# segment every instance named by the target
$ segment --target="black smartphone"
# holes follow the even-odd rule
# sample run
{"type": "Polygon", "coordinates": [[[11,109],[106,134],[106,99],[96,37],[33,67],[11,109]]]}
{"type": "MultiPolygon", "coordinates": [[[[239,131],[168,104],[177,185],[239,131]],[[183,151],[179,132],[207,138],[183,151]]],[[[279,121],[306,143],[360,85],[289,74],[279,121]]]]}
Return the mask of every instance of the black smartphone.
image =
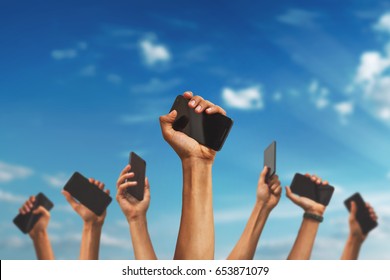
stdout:
{"type": "Polygon", "coordinates": [[[68,191],[72,196],[89,209],[97,215],[101,216],[110,203],[111,203],[112,199],[109,195],[95,185],[89,182],[90,181],[78,172],[75,172],[65,185],[64,190],[68,191]]]}
{"type": "Polygon", "coordinates": [[[174,129],[182,132],[194,139],[201,144],[206,146],[216,151],[220,151],[231,129],[233,122],[230,118],[219,113],[209,115],[204,112],[200,114],[196,113],[194,109],[188,106],[189,101],[180,94],[175,100],[173,105],[170,111],[175,110],[177,111],[177,116],[173,125],[174,129]]]}
{"type": "Polygon", "coordinates": [[[309,198],[315,201],[317,201],[317,194],[316,185],[310,178],[303,175],[299,173],[296,173],[290,186],[290,188],[292,192],[301,196],[309,198]]]}
{"type": "Polygon", "coordinates": [[[264,166],[268,166],[267,180],[271,177],[276,173],[276,141],[274,141],[265,149],[264,154],[264,166]]]}
{"type": "Polygon", "coordinates": [[[35,197],[35,202],[34,200],[33,206],[30,212],[26,214],[22,215],[23,214],[18,214],[14,219],[13,221],[16,226],[25,234],[29,233],[41,216],[40,214],[36,215],[35,216],[32,212],[38,208],[39,206],[43,206],[46,210],[50,211],[53,208],[54,204],[42,193],[38,193],[35,197]]]}
{"type": "Polygon", "coordinates": [[[344,201],[344,203],[348,210],[350,211],[351,207],[351,203],[353,200],[356,204],[357,208],[356,218],[361,228],[364,235],[365,235],[373,229],[378,226],[377,222],[371,219],[369,212],[363,199],[360,193],[356,193],[344,201]]]}
{"type": "Polygon", "coordinates": [[[334,187],[330,185],[320,185],[316,184],[317,186],[317,202],[326,206],[328,205],[332,197],[334,191],[334,187]]]}
{"type": "Polygon", "coordinates": [[[126,179],[126,181],[136,181],[137,185],[133,187],[128,187],[126,191],[129,194],[136,198],[137,200],[142,201],[144,197],[145,178],[146,168],[146,162],[139,156],[136,153],[132,152],[130,153],[129,162],[130,166],[131,164],[131,168],[130,172],[134,172],[134,177],[130,179],[126,179]]]}

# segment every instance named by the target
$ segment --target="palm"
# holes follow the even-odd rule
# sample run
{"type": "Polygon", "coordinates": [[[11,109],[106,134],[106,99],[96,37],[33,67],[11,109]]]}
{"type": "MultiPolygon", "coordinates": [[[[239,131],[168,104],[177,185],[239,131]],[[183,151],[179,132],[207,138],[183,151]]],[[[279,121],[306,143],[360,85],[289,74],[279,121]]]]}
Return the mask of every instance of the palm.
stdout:
{"type": "Polygon", "coordinates": [[[75,209],[75,210],[82,218],[85,222],[103,222],[105,218],[106,214],[106,212],[105,210],[101,216],[99,216],[97,215],[85,206],[81,204],[78,204],[75,209]]]}
{"type": "Polygon", "coordinates": [[[141,215],[145,215],[150,203],[150,193],[145,191],[144,199],[141,201],[139,201],[135,198],[129,195],[125,195],[125,194],[121,196],[119,203],[125,215],[131,219],[137,217],[141,215]]]}

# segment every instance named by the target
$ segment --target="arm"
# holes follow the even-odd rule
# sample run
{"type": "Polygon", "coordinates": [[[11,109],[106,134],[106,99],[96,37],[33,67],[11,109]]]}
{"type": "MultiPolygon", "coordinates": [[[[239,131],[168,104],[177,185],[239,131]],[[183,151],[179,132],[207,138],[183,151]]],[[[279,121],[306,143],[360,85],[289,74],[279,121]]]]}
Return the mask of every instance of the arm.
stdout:
{"type": "MultiPolygon", "coordinates": [[[[73,197],[66,191],[62,191],[63,194],[68,202],[71,206],[80,216],[84,222],[83,226],[81,243],[80,250],[80,260],[97,260],[99,256],[100,238],[102,229],[106,215],[106,210],[100,217],[90,210],[85,206],[73,199],[73,197]]],[[[89,181],[97,186],[102,190],[104,189],[104,184],[91,178],[90,177],[89,181]]],[[[106,193],[109,194],[109,190],[105,190],[106,193]]]]}
{"type": "Polygon", "coordinates": [[[268,184],[266,183],[267,167],[264,168],[260,175],[257,192],[257,199],[253,210],[242,235],[230,254],[227,259],[236,260],[246,260],[253,259],[259,239],[265,224],[270,213],[280,200],[281,190],[280,182],[277,175],[274,175],[271,179],[268,184]]]}
{"type": "MultiPolygon", "coordinates": [[[[214,223],[212,201],[212,165],[217,152],[202,145],[182,132],[174,130],[172,126],[178,113],[174,110],[167,115],[160,117],[160,123],[164,139],[168,142],[178,155],[182,162],[183,179],[182,212],[180,227],[175,252],[174,259],[214,259],[214,223]]],[[[212,114],[217,113],[226,114],[224,110],[199,96],[192,96],[192,92],[185,92],[184,97],[189,101],[188,106],[200,114],[204,111],[208,114],[212,114]]]]}
{"type": "MultiPolygon", "coordinates": [[[[289,255],[288,259],[302,260],[306,259],[310,259],[311,254],[315,239],[319,226],[320,222],[310,218],[303,218],[303,220],[296,239],[289,255]]],[[[305,213],[310,213],[319,216],[323,216],[325,210],[325,206],[310,199],[305,197],[300,197],[292,193],[291,189],[288,187],[286,187],[286,194],[289,199],[294,203],[299,206],[303,209],[305,213]]],[[[321,184],[321,179],[315,176],[311,176],[307,174],[305,175],[309,177],[318,184],[321,184]]],[[[328,184],[326,181],[322,183],[324,185],[328,184]]]]}
{"type": "MultiPolygon", "coordinates": [[[[29,233],[29,235],[33,242],[36,255],[38,260],[54,260],[54,254],[52,248],[47,230],[47,228],[50,218],[50,213],[42,206],[40,206],[32,212],[35,215],[42,215],[29,233]]],[[[19,211],[23,215],[24,215],[31,211],[33,207],[33,203],[35,202],[35,197],[33,196],[25,202],[25,203],[19,211]]]]}
{"type": "MultiPolygon", "coordinates": [[[[356,219],[357,207],[355,202],[351,202],[351,209],[349,217],[349,226],[350,232],[343,251],[341,258],[343,260],[357,260],[362,245],[367,236],[368,235],[364,235],[357,220],[356,219]]],[[[369,211],[371,219],[377,221],[378,218],[373,208],[367,203],[366,206],[369,211]]]]}
{"type": "Polygon", "coordinates": [[[138,183],[135,181],[131,181],[125,182],[125,179],[129,179],[133,178],[135,174],[131,170],[131,166],[127,165],[122,171],[117,182],[117,194],[116,198],[129,224],[130,232],[136,261],[137,260],[156,260],[157,258],[148,232],[146,215],[150,202],[150,186],[147,177],[145,180],[144,199],[140,201],[130,195],[127,194],[126,189],[134,186],[138,183]]]}

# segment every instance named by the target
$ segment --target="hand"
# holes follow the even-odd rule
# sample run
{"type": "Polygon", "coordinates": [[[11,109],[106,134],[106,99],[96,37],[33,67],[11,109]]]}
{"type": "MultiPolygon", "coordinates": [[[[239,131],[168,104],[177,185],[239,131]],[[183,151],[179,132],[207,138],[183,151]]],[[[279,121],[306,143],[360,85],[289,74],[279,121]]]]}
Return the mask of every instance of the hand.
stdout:
{"type": "MultiPolygon", "coordinates": [[[[353,201],[352,200],[351,205],[349,219],[350,236],[355,239],[362,243],[366,238],[368,234],[364,235],[360,226],[356,218],[357,208],[357,204],[353,201]]],[[[366,206],[369,212],[371,219],[375,220],[376,222],[378,218],[373,208],[369,203],[366,203],[366,206]]]]}
{"type": "MultiPolygon", "coordinates": [[[[68,202],[75,211],[83,219],[84,223],[89,224],[102,226],[104,222],[106,215],[106,209],[101,216],[97,215],[85,206],[74,199],[69,192],[63,190],[62,193],[65,197],[68,202]]],[[[95,185],[109,195],[110,193],[108,189],[104,190],[104,188],[105,184],[99,181],[92,178],[89,178],[89,182],[95,185]]]]}
{"type": "MultiPolygon", "coordinates": [[[[39,207],[34,210],[33,210],[32,214],[37,215],[41,215],[41,216],[36,223],[32,229],[30,230],[29,235],[32,239],[36,237],[40,232],[42,232],[46,231],[50,218],[50,214],[48,210],[46,210],[43,206],[39,206],[39,207]]],[[[32,210],[34,202],[35,202],[35,196],[31,196],[24,204],[19,210],[20,214],[24,215],[28,213],[32,210]]]]}
{"type": "Polygon", "coordinates": [[[150,201],[150,187],[148,179],[146,177],[145,180],[144,198],[141,202],[126,192],[126,189],[133,187],[137,185],[137,181],[129,181],[125,182],[125,179],[130,179],[134,177],[134,173],[129,171],[131,171],[131,166],[127,165],[121,172],[116,185],[117,187],[117,193],[116,198],[124,214],[129,222],[138,218],[146,216],[146,213],[149,207],[150,201]]]}
{"type": "MultiPolygon", "coordinates": [[[[195,140],[183,133],[179,131],[174,130],[172,126],[174,122],[178,111],[174,110],[166,115],[160,117],[160,124],[162,132],[164,138],[171,146],[179,156],[182,161],[189,158],[198,158],[209,161],[213,162],[216,154],[216,151],[200,144],[195,140]]],[[[189,100],[188,106],[193,109],[194,109],[196,113],[200,114],[205,111],[207,114],[211,114],[220,113],[226,116],[226,112],[220,107],[215,105],[209,101],[205,100],[199,96],[192,96],[192,92],[187,91],[182,95],[189,100]]]]}
{"type": "MultiPolygon", "coordinates": [[[[322,216],[324,212],[326,207],[325,206],[310,199],[302,196],[299,196],[293,193],[292,192],[290,188],[286,186],[286,194],[289,199],[294,203],[299,206],[306,212],[307,212],[322,216]]],[[[310,178],[311,180],[317,184],[327,185],[329,183],[326,181],[322,182],[321,178],[320,178],[315,175],[310,176],[309,174],[305,174],[305,176],[310,178]]]]}
{"type": "Polygon", "coordinates": [[[266,183],[266,178],[268,171],[268,167],[265,166],[262,171],[259,178],[257,192],[257,203],[264,203],[265,207],[269,210],[272,210],[278,203],[280,199],[282,190],[281,187],[280,182],[277,175],[275,174],[270,178],[268,183],[266,183]]]}

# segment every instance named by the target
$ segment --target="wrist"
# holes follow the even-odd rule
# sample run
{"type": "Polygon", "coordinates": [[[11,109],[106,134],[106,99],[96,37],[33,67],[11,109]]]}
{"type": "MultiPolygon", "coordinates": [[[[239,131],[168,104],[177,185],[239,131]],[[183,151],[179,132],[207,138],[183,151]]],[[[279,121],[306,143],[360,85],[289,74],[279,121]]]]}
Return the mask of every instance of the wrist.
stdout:
{"type": "Polygon", "coordinates": [[[127,218],[127,220],[129,224],[133,224],[142,222],[146,221],[146,213],[142,213],[140,214],[132,215],[128,215],[127,218]]]}
{"type": "Polygon", "coordinates": [[[362,244],[364,242],[365,238],[365,237],[360,234],[356,233],[350,233],[348,237],[348,242],[355,244],[362,244]]]}
{"type": "Polygon", "coordinates": [[[104,220],[102,221],[84,221],[84,228],[89,229],[101,229],[103,226],[104,220]]]}
{"type": "Polygon", "coordinates": [[[46,229],[40,229],[38,230],[31,230],[29,233],[30,238],[34,240],[38,239],[47,235],[47,233],[46,229]]]}
{"type": "Polygon", "coordinates": [[[260,200],[256,200],[256,202],[254,208],[255,209],[260,213],[267,214],[268,216],[274,207],[272,207],[265,202],[260,200]]]}
{"type": "Polygon", "coordinates": [[[214,156],[212,159],[208,158],[203,158],[194,156],[190,156],[188,157],[182,157],[181,159],[183,167],[184,166],[192,167],[197,166],[209,166],[211,167],[214,161],[214,156]]]}
{"type": "Polygon", "coordinates": [[[320,223],[323,221],[323,216],[321,215],[319,215],[315,213],[309,212],[305,212],[303,216],[304,219],[307,219],[320,223]]]}

